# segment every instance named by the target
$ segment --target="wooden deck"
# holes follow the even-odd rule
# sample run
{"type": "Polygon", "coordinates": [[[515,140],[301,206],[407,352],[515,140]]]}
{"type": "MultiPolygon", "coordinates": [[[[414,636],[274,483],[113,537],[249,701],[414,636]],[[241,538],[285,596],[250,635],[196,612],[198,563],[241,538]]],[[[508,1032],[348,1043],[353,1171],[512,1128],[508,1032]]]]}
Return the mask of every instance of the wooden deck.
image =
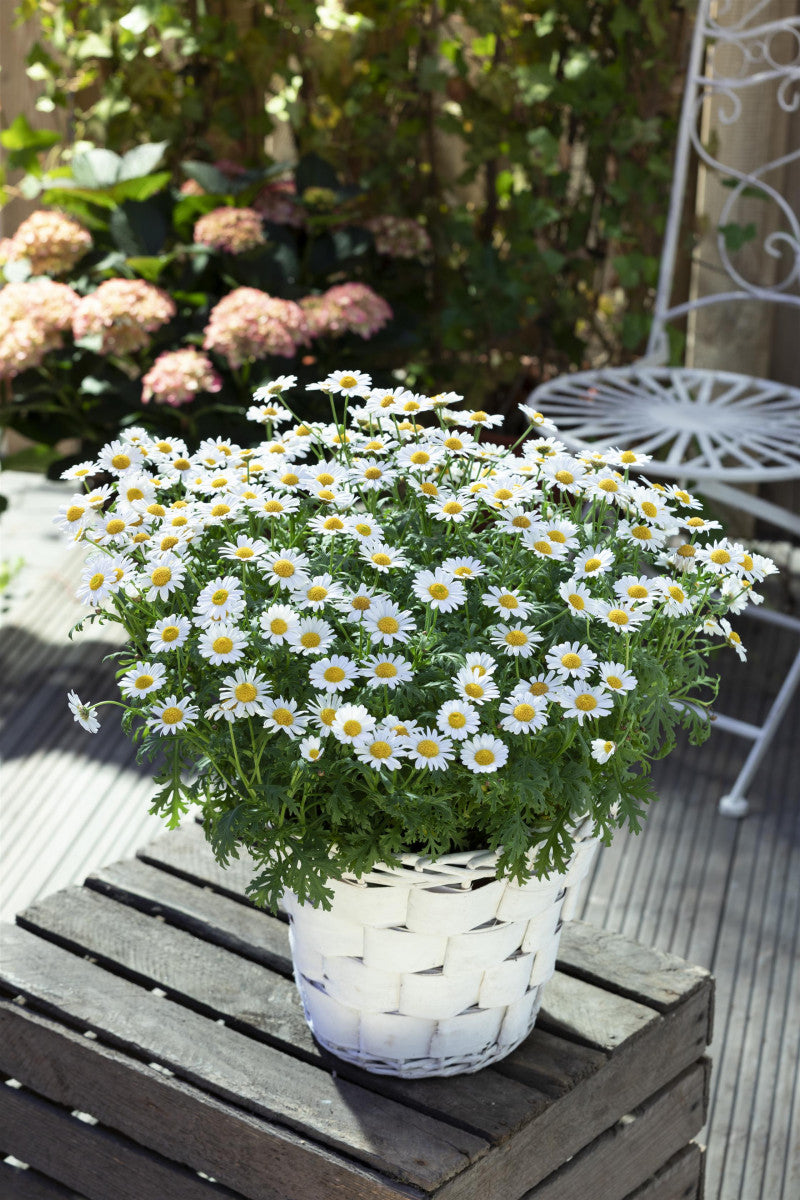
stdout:
{"type": "MultiPolygon", "coordinates": [[[[599,857],[578,916],[710,968],[718,978],[709,1124],[700,1140],[708,1144],[706,1200],[792,1200],[800,1194],[800,978],[798,934],[800,927],[800,760],[800,707],[788,713],[751,793],[752,813],[741,823],[718,816],[715,803],[736,774],[748,747],[743,740],[718,731],[702,749],[687,747],[660,766],[656,776],[661,796],[639,838],[620,836],[599,857]]],[[[4,685],[0,698],[2,773],[2,841],[0,845],[0,909],[5,920],[37,898],[83,878],[101,865],[130,856],[163,828],[146,813],[151,787],[147,773],[135,766],[129,744],[107,718],[105,736],[90,738],[73,723],[64,699],[70,687],[89,700],[112,694],[113,665],[95,665],[119,641],[113,627],[90,629],[69,643],[65,634],[83,612],[72,597],[80,566],[80,552],[74,549],[47,574],[34,594],[5,619],[1,660],[4,685]]],[[[751,661],[744,666],[727,654],[723,711],[757,721],[795,647],[793,636],[767,625],[741,622],[751,661]]]]}

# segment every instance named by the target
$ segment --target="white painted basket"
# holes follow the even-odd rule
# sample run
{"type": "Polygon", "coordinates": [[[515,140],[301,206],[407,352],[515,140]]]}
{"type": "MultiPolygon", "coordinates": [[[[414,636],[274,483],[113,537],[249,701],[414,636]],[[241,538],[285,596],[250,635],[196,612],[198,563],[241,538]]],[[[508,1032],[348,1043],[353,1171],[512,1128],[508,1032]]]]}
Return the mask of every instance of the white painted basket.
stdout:
{"type": "Polygon", "coordinates": [[[575,853],[567,871],[522,886],[496,877],[497,853],[452,853],[435,861],[409,853],[399,869],[379,868],[362,877],[330,882],[335,895],[331,911],[299,904],[295,895],[286,894],[295,977],[309,1025],[318,1042],[337,1056],[372,1072],[412,1078],[474,1072],[508,1054],[529,1035],[539,1010],[543,986],[554,971],[562,923],[574,913],[580,883],[588,871],[597,845],[588,820],[575,833],[575,853]]]}

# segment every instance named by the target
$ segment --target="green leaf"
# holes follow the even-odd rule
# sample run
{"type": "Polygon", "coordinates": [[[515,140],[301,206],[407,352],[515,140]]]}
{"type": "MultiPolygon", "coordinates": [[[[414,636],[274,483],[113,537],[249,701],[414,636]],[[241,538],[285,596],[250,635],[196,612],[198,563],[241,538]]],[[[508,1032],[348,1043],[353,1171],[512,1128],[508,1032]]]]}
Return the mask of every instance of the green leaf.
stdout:
{"type": "Polygon", "coordinates": [[[50,148],[61,140],[59,134],[53,131],[33,129],[24,115],[18,115],[7,129],[0,133],[0,143],[9,151],[18,151],[29,150],[42,151],[50,148]]]}
{"type": "Polygon", "coordinates": [[[206,192],[217,195],[231,195],[231,181],[225,174],[211,164],[202,162],[188,161],[181,164],[181,168],[188,178],[192,179],[199,184],[206,192]]]}
{"type": "Polygon", "coordinates": [[[135,147],[126,153],[122,158],[118,174],[118,181],[124,181],[138,179],[144,176],[150,176],[162,161],[168,142],[163,141],[156,143],[146,143],[135,147]]]}
{"type": "Polygon", "coordinates": [[[118,182],[109,189],[109,194],[118,204],[126,200],[143,201],[165,188],[171,180],[171,173],[167,171],[118,182]]]}
{"type": "Polygon", "coordinates": [[[727,250],[735,252],[741,249],[744,245],[757,237],[757,229],[755,224],[751,222],[744,226],[736,223],[731,223],[719,226],[718,230],[723,236],[727,250]]]}
{"type": "Polygon", "coordinates": [[[308,188],[327,188],[335,191],[339,189],[340,185],[338,176],[331,164],[317,154],[312,153],[303,156],[298,163],[295,172],[295,181],[297,190],[300,195],[308,188]]]}
{"type": "Polygon", "coordinates": [[[72,161],[72,176],[78,186],[90,189],[109,187],[118,180],[121,161],[120,157],[111,151],[101,148],[97,148],[75,156],[72,161]]]}
{"type": "Polygon", "coordinates": [[[137,4],[116,22],[121,28],[137,36],[144,34],[150,26],[153,19],[148,7],[144,4],[137,4]]]}
{"type": "Polygon", "coordinates": [[[150,282],[156,282],[165,268],[174,258],[174,254],[166,254],[162,256],[135,256],[127,258],[126,262],[128,267],[141,277],[150,282]]]}

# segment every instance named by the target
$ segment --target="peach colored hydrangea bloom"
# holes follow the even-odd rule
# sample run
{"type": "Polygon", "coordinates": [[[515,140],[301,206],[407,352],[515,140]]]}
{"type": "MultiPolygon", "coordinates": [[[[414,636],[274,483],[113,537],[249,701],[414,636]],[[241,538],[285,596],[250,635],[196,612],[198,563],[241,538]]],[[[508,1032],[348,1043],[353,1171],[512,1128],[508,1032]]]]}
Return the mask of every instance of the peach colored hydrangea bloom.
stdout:
{"type": "Polygon", "coordinates": [[[12,238],[3,240],[1,261],[13,261],[24,258],[30,262],[32,275],[59,275],[69,271],[92,246],[91,234],[76,221],[58,212],[47,210],[40,210],[31,214],[18,228],[12,238]]]}
{"type": "Polygon", "coordinates": [[[195,223],[193,236],[195,243],[209,246],[214,249],[235,255],[265,244],[261,215],[252,208],[220,207],[206,214],[195,223]]]}
{"type": "Polygon", "coordinates": [[[365,339],[370,338],[392,318],[393,312],[388,304],[365,284],[352,282],[333,286],[320,296],[309,296],[300,301],[312,336],[340,336],[349,332],[356,333],[365,339]]]}
{"type": "Polygon", "coordinates": [[[256,288],[242,287],[234,290],[221,300],[213,309],[206,327],[203,348],[217,352],[235,369],[248,361],[255,361],[271,355],[293,357],[299,345],[307,343],[308,329],[302,308],[293,302],[272,297],[256,288]]]}
{"type": "Polygon", "coordinates": [[[63,345],[62,332],[71,326],[73,314],[79,302],[79,296],[67,285],[44,279],[6,284],[0,292],[0,378],[9,378],[41,363],[46,353],[63,345]]]}
{"type": "Polygon", "coordinates": [[[142,280],[131,280],[116,278],[104,282],[95,291],[80,300],[73,317],[73,332],[76,339],[99,333],[103,339],[99,353],[106,355],[124,355],[146,347],[150,342],[149,334],[168,322],[176,314],[175,304],[165,292],[142,280]]]}
{"type": "Polygon", "coordinates": [[[409,259],[423,259],[430,253],[432,246],[428,232],[420,223],[412,219],[388,215],[379,215],[366,220],[364,224],[373,235],[377,252],[390,257],[409,259]]]}
{"type": "Polygon", "coordinates": [[[221,379],[214,369],[208,357],[195,348],[186,348],[161,354],[143,379],[142,403],[147,403],[151,400],[176,407],[191,403],[200,392],[218,392],[222,385],[221,379]]]}

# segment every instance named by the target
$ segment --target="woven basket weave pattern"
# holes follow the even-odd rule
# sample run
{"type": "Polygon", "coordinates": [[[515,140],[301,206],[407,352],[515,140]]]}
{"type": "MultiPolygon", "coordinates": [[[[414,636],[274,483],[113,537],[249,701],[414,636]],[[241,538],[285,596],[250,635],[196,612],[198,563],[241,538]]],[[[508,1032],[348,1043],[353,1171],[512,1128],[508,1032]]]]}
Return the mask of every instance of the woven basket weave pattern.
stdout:
{"type": "Polygon", "coordinates": [[[495,877],[497,854],[450,854],[435,861],[407,854],[400,869],[376,869],[361,878],[332,882],[335,897],[331,912],[300,905],[292,894],[286,897],[296,981],[309,1025],[318,1041],[333,1053],[372,1072],[413,1078],[473,1072],[508,1054],[529,1034],[538,1013],[543,985],[554,972],[562,922],[573,915],[580,883],[589,869],[597,844],[586,821],[575,834],[576,851],[567,872],[521,886],[495,877]]]}

